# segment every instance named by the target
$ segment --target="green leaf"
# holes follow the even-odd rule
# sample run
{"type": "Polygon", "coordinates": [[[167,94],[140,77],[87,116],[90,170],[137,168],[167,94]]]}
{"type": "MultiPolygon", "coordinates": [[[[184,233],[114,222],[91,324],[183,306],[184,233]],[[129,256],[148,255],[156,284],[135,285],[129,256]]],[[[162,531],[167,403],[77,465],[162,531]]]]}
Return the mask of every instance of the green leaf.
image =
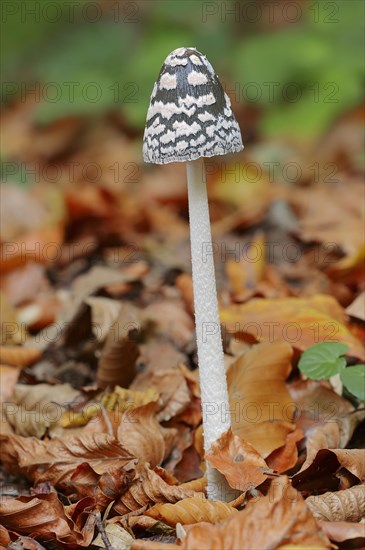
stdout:
{"type": "Polygon", "coordinates": [[[303,353],[299,361],[298,366],[301,372],[310,378],[316,380],[327,379],[344,369],[346,365],[346,361],[343,355],[345,355],[349,348],[347,345],[341,343],[331,342],[323,342],[310,347],[303,353]]]}
{"type": "Polygon", "coordinates": [[[357,364],[359,365],[349,367],[344,369],[340,371],[340,377],[345,387],[355,396],[364,401],[365,401],[365,364],[357,364]]]}

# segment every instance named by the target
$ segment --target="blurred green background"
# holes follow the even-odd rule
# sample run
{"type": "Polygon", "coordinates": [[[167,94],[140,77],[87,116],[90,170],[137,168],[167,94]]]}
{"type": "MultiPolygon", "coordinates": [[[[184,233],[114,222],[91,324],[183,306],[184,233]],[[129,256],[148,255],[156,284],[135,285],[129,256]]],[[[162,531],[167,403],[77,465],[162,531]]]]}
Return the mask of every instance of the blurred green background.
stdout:
{"type": "Polygon", "coordinates": [[[321,136],[338,116],[362,103],[364,70],[364,4],[363,0],[309,1],[230,1],[207,2],[192,0],[123,1],[3,0],[2,5],[2,102],[10,103],[32,90],[37,82],[44,86],[37,96],[36,122],[44,124],[69,115],[97,115],[118,109],[132,129],[142,130],[152,87],[164,59],[170,51],[181,46],[193,46],[204,53],[212,63],[229,93],[236,113],[245,108],[259,115],[259,136],[288,136],[294,140],[313,140],[321,136]]]}

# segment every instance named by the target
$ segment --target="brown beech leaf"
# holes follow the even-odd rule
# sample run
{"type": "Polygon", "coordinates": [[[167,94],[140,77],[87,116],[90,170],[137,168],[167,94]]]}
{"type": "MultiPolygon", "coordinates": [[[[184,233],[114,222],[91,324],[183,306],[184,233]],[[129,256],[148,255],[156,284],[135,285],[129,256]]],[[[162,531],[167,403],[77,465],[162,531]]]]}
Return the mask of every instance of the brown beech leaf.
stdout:
{"type": "Polygon", "coordinates": [[[18,367],[27,367],[38,361],[41,356],[41,351],[37,348],[14,346],[0,346],[0,361],[1,363],[18,367]]]}
{"type": "Polygon", "coordinates": [[[152,467],[160,465],[170,452],[175,438],[176,431],[172,429],[163,428],[159,423],[156,417],[159,406],[156,402],[151,402],[147,404],[127,411],[122,416],[118,430],[118,438],[124,448],[128,450],[133,455],[144,461],[149,462],[152,467]]]}
{"type": "Polygon", "coordinates": [[[217,525],[203,523],[189,527],[186,537],[181,540],[181,550],[223,550],[249,550],[256,548],[267,550],[285,545],[305,547],[330,548],[330,543],[328,539],[320,530],[316,522],[301,496],[291,486],[287,478],[281,477],[272,481],[268,495],[249,502],[244,510],[237,513],[217,525]]]}
{"type": "Polygon", "coordinates": [[[84,509],[92,506],[94,502],[93,499],[85,499],[79,502],[77,512],[73,514],[73,520],[68,515],[66,509],[60,501],[55,493],[50,493],[46,495],[39,495],[36,497],[20,497],[16,499],[9,497],[5,497],[0,504],[0,520],[3,526],[10,530],[33,537],[40,536],[47,538],[54,539],[64,544],[70,544],[84,546],[89,546],[93,537],[95,521],[95,515],[91,513],[91,507],[82,525],[77,525],[80,516],[84,509]]]}
{"type": "Polygon", "coordinates": [[[318,521],[319,524],[324,533],[333,541],[338,542],[346,542],[355,543],[357,548],[362,548],[365,544],[365,529],[364,520],[357,523],[341,521],[336,522],[326,521],[318,521]]]}
{"type": "MultiPolygon", "coordinates": [[[[112,522],[106,522],[105,533],[110,544],[113,550],[130,550],[132,544],[134,539],[129,532],[124,529],[116,523],[112,522]]],[[[100,532],[93,541],[93,545],[102,548],[106,548],[103,541],[100,532]]]]}
{"type": "Polygon", "coordinates": [[[21,266],[30,261],[35,261],[45,265],[49,262],[48,251],[49,245],[61,247],[64,237],[64,230],[63,223],[59,222],[52,225],[30,231],[19,236],[10,242],[0,245],[1,258],[0,265],[0,269],[5,272],[21,266]],[[34,253],[34,250],[38,250],[38,253],[34,253]]]}
{"type": "Polygon", "coordinates": [[[196,496],[204,497],[204,481],[200,480],[182,485],[169,485],[161,476],[161,469],[154,471],[145,463],[141,463],[136,466],[135,477],[128,489],[119,499],[114,506],[114,510],[122,516],[131,512],[152,504],[169,502],[174,503],[185,498],[196,496]]]}
{"type": "Polygon", "coordinates": [[[107,336],[113,324],[117,319],[121,308],[121,304],[119,301],[108,298],[96,296],[90,296],[83,301],[91,308],[91,314],[92,328],[94,335],[99,342],[103,342],[107,336]]]}
{"type": "Polygon", "coordinates": [[[47,430],[52,430],[52,427],[57,424],[65,407],[73,401],[80,393],[68,384],[60,384],[53,386],[46,384],[40,384],[32,386],[21,384],[17,384],[14,389],[12,399],[12,403],[7,403],[6,409],[6,415],[9,422],[17,435],[28,436],[34,436],[40,439],[44,436],[47,430]]]}
{"type": "Polygon", "coordinates": [[[124,387],[128,387],[135,376],[135,367],[136,361],[140,353],[136,339],[136,335],[140,328],[140,320],[138,310],[129,304],[123,304],[120,309],[119,315],[116,321],[112,325],[99,361],[97,372],[97,381],[99,386],[103,388],[118,385],[124,387]]]}
{"type": "Polygon", "coordinates": [[[176,544],[170,543],[163,543],[159,541],[139,539],[136,539],[131,546],[131,550],[181,550],[181,546],[176,544]]]}
{"type": "Polygon", "coordinates": [[[268,470],[267,464],[258,452],[254,449],[252,445],[238,436],[233,434],[231,430],[227,430],[217,441],[213,443],[210,450],[205,456],[209,463],[223,474],[231,487],[244,492],[259,485],[267,479],[267,475],[264,472],[268,470]]]}
{"type": "Polygon", "coordinates": [[[134,476],[134,468],[129,469],[123,464],[118,466],[114,466],[100,475],[96,473],[90,465],[86,462],[81,464],[76,468],[67,484],[63,484],[64,486],[63,492],[74,502],[86,497],[90,497],[95,498],[98,510],[105,510],[111,501],[116,500],[125,492],[130,482],[134,476]]]}
{"type": "Polygon", "coordinates": [[[153,303],[146,307],[143,312],[143,315],[145,322],[150,321],[157,325],[158,331],[164,335],[168,334],[181,350],[193,339],[194,329],[194,322],[190,315],[185,311],[183,303],[179,300],[166,300],[168,299],[153,303]]]}
{"type": "Polygon", "coordinates": [[[292,297],[273,299],[255,298],[246,303],[238,305],[234,304],[220,311],[220,317],[224,327],[239,336],[253,338],[257,341],[285,341],[301,351],[319,342],[332,341],[342,342],[350,347],[348,354],[363,360],[365,356],[362,344],[349,330],[346,325],[344,310],[332,296],[319,294],[308,298],[296,298],[292,297]]]}
{"type": "Polygon", "coordinates": [[[356,427],[364,417],[364,411],[355,411],[353,405],[346,399],[340,396],[331,389],[315,381],[309,380],[304,381],[300,380],[288,385],[289,391],[296,404],[296,421],[297,427],[303,430],[306,438],[307,457],[301,469],[305,469],[311,463],[319,450],[325,448],[341,448],[347,445],[356,427]]]}
{"type": "Polygon", "coordinates": [[[79,465],[85,462],[89,463],[95,472],[100,475],[114,467],[126,464],[133,458],[117,439],[110,435],[97,433],[86,433],[78,436],[71,436],[62,440],[57,438],[50,440],[41,441],[33,437],[24,437],[10,434],[0,436],[0,458],[9,470],[22,473],[36,483],[43,481],[50,481],[56,488],[69,481],[72,474],[79,465]]]}
{"type": "Polygon", "coordinates": [[[162,404],[161,409],[158,413],[157,417],[159,421],[166,421],[183,412],[186,407],[191,403],[191,394],[185,377],[181,368],[171,368],[167,370],[156,373],[152,371],[146,372],[144,376],[137,379],[132,383],[131,388],[141,390],[146,390],[149,388],[154,388],[159,393],[162,404]]]}
{"type": "Polygon", "coordinates": [[[280,448],[275,450],[266,458],[266,462],[269,468],[274,470],[279,473],[283,473],[295,466],[297,461],[298,457],[297,443],[303,439],[304,435],[303,431],[297,428],[292,432],[287,434],[286,438],[286,442],[284,446],[280,448]]]}
{"type": "Polygon", "coordinates": [[[274,450],[285,445],[287,434],[296,429],[293,423],[294,411],[294,404],[286,387],[285,382],[291,371],[292,348],[285,342],[268,343],[266,342],[252,347],[248,352],[238,358],[230,367],[227,374],[232,426],[232,432],[248,442],[265,458],[274,450]]]}
{"type": "Polygon", "coordinates": [[[21,368],[14,368],[13,366],[1,365],[0,363],[0,434],[6,434],[13,433],[13,429],[7,418],[6,411],[10,404],[11,407],[11,400],[14,388],[17,383],[19,377],[21,372],[21,368]]]}
{"type": "Polygon", "coordinates": [[[312,463],[292,477],[292,481],[294,486],[300,490],[324,489],[335,490],[344,488],[343,483],[347,489],[347,480],[346,471],[363,483],[365,482],[365,468],[364,451],[361,449],[323,449],[318,451],[312,463]]]}
{"type": "Polygon", "coordinates": [[[365,485],[357,485],[348,489],[342,490],[335,492],[328,492],[322,495],[311,496],[306,499],[306,503],[315,518],[319,520],[334,521],[342,521],[357,522],[365,517],[365,485]]]}
{"type": "Polygon", "coordinates": [[[238,513],[237,510],[227,503],[210,501],[205,498],[195,496],[195,497],[186,498],[174,504],[167,503],[165,504],[155,504],[152,508],[145,512],[145,515],[164,522],[168,525],[175,527],[177,523],[188,524],[192,524],[202,522],[216,523],[224,519],[233,514],[238,513]]]}

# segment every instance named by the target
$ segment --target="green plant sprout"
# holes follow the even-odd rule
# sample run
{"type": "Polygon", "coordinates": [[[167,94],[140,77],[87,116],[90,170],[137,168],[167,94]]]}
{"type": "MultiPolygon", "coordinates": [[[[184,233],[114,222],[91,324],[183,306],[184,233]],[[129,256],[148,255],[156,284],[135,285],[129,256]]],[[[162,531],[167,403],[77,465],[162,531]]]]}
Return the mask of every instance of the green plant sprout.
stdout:
{"type": "Polygon", "coordinates": [[[360,400],[365,401],[365,364],[360,364],[353,366],[347,367],[345,356],[349,349],[347,345],[341,343],[331,342],[322,342],[314,345],[304,351],[299,361],[298,366],[301,372],[309,378],[315,380],[328,379],[333,376],[339,374],[341,381],[348,391],[360,400]]]}

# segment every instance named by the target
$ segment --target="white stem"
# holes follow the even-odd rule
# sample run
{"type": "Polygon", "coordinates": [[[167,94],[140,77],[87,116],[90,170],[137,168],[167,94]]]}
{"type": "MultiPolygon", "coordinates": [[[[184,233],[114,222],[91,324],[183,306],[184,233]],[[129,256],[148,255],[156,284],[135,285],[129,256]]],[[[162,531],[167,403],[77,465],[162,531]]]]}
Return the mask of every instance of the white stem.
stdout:
{"type": "MultiPolygon", "coordinates": [[[[203,158],[187,163],[187,171],[191,248],[195,314],[196,331],[204,432],[204,447],[206,453],[210,448],[212,443],[218,439],[222,433],[231,428],[227,384],[218,307],[213,255],[214,249],[212,244],[204,162],[203,158]]],[[[222,475],[216,470],[207,465],[208,489],[208,497],[214,500],[227,500],[227,485],[222,475]]]]}

